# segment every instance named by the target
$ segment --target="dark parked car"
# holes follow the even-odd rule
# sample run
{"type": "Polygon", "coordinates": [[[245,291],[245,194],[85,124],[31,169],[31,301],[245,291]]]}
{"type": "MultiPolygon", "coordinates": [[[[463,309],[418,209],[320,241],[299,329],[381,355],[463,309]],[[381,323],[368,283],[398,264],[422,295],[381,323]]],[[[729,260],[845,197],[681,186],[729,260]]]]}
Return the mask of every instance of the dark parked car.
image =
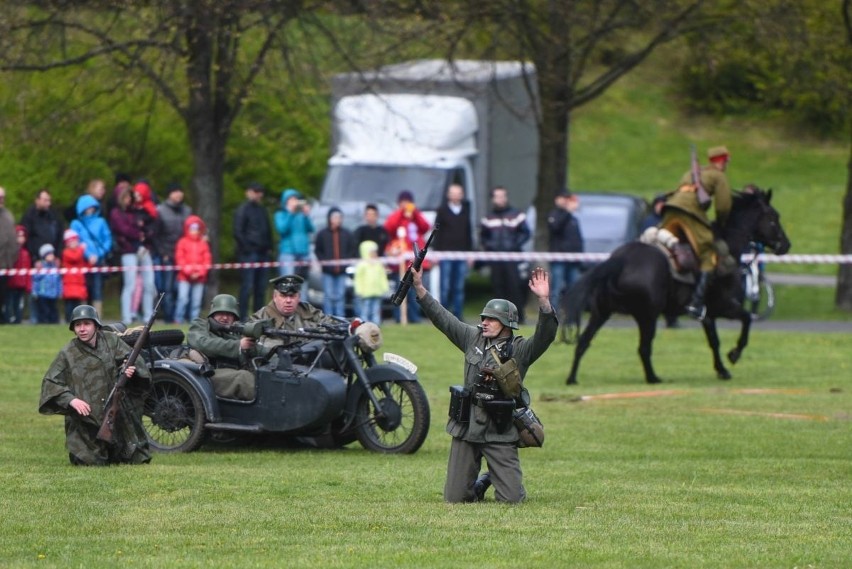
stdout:
{"type": "Polygon", "coordinates": [[[579,219],[586,252],[595,253],[609,253],[622,244],[639,238],[642,222],[646,215],[648,206],[645,200],[636,196],[625,194],[578,191],[579,205],[576,215],[579,219]]]}

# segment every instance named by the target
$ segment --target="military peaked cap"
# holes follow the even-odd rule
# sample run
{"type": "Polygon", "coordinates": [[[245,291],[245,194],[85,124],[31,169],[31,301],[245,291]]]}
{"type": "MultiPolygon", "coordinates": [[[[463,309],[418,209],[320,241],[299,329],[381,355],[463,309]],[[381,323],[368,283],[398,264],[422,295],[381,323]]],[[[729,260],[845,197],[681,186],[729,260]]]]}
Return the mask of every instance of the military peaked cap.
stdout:
{"type": "Polygon", "coordinates": [[[300,292],[305,279],[298,275],[284,275],[271,280],[270,281],[274,289],[282,293],[295,293],[300,292]]]}

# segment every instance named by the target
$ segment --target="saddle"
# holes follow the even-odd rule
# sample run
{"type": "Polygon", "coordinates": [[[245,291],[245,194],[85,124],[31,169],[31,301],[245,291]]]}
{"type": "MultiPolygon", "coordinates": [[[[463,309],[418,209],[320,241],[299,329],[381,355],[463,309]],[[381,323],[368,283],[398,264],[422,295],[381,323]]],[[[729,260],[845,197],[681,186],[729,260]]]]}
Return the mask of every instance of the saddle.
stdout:
{"type": "Polygon", "coordinates": [[[674,280],[693,286],[696,282],[696,275],[699,270],[699,260],[689,243],[680,241],[676,236],[666,229],[655,227],[650,227],[641,234],[639,241],[656,247],[664,253],[669,262],[670,273],[674,280]]]}

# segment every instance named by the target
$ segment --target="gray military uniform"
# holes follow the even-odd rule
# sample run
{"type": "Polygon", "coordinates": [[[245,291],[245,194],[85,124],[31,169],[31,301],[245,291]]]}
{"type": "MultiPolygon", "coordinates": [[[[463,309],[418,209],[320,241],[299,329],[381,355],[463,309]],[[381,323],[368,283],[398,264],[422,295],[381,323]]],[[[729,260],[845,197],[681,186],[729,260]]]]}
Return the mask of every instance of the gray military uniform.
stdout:
{"type": "MultiPolygon", "coordinates": [[[[453,436],[444,495],[447,502],[461,502],[474,500],[473,486],[484,456],[488,462],[497,500],[511,502],[520,502],[525,496],[517,447],[518,435],[517,430],[512,424],[502,432],[482,407],[475,405],[471,401],[470,422],[466,424],[450,419],[445,430],[453,436]]],[[[460,321],[429,294],[417,300],[424,312],[438,329],[457,347],[464,353],[464,386],[471,390],[477,382],[480,371],[485,366],[492,367],[497,365],[479,328],[460,321]]],[[[514,337],[509,340],[513,342],[513,357],[516,361],[522,378],[524,378],[530,365],[542,355],[555,338],[558,326],[555,312],[540,312],[534,335],[529,339],[514,337]]]]}
{"type": "Polygon", "coordinates": [[[115,443],[111,445],[95,438],[104,418],[106,400],[116,381],[123,361],[130,352],[130,347],[114,333],[98,330],[95,348],[74,337],[58,354],[43,379],[38,413],[65,415],[66,446],[73,464],[102,465],[117,463],[142,463],[150,461],[149,447],[142,420],[145,399],[151,388],[151,375],[141,356],[136,362],[136,373],[125,385],[125,395],[114,428],[115,443]],[[79,415],[69,404],[75,397],[90,404],[91,412],[89,416],[79,415]]]}

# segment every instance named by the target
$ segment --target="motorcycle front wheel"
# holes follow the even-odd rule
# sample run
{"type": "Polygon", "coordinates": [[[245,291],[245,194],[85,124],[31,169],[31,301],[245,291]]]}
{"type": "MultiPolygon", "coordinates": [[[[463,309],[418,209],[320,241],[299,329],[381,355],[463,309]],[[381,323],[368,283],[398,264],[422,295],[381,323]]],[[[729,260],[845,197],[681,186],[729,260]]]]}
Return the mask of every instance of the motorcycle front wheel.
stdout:
{"type": "Polygon", "coordinates": [[[383,453],[411,454],[417,451],[426,439],[430,423],[430,411],[427,397],[421,385],[414,381],[388,381],[372,384],[371,389],[381,405],[382,414],[375,413],[372,403],[365,392],[358,402],[356,413],[356,434],[359,442],[366,449],[383,453]]]}
{"type": "Polygon", "coordinates": [[[156,369],[153,376],[153,387],[146,401],[142,419],[149,443],[155,450],[166,453],[189,452],[197,449],[204,440],[206,432],[204,428],[205,414],[201,398],[194,388],[183,377],[156,369]]]}

